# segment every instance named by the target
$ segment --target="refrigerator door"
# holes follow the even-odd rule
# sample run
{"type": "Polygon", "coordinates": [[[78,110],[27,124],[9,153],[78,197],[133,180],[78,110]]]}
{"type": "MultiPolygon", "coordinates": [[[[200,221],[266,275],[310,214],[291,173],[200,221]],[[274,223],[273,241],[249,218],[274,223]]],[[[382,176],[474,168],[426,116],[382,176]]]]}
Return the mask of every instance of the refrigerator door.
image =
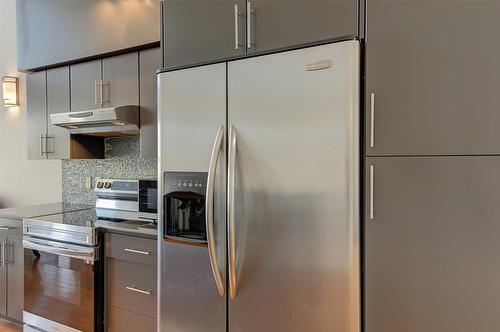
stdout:
{"type": "Polygon", "coordinates": [[[228,196],[229,262],[230,279],[229,324],[230,332],[301,332],[305,331],[326,332],[336,331],[353,332],[360,330],[359,271],[359,46],[355,40],[232,62],[228,66],[228,122],[232,130],[229,140],[228,196]]]}
{"type": "Polygon", "coordinates": [[[161,195],[159,202],[159,249],[161,254],[159,261],[159,286],[161,295],[159,299],[159,331],[177,332],[224,331],[226,327],[225,264],[226,264],[225,213],[226,182],[225,165],[226,85],[226,63],[159,74],[159,136],[161,195]],[[213,243],[215,258],[211,260],[209,254],[209,246],[195,243],[190,244],[182,241],[168,241],[162,236],[164,215],[163,196],[166,190],[167,177],[174,172],[209,172],[209,165],[217,165],[214,175],[213,218],[214,222],[213,243]],[[211,163],[213,146],[217,136],[221,139],[218,159],[211,163]],[[219,275],[219,288],[216,284],[215,277],[219,275]],[[218,266],[212,270],[211,262],[218,266]]]}

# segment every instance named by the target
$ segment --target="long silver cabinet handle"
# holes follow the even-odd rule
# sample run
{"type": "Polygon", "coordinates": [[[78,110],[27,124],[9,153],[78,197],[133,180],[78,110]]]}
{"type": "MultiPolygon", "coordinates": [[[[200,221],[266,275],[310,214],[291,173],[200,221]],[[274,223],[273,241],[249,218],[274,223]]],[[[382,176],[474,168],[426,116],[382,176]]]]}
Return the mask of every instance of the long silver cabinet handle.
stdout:
{"type": "Polygon", "coordinates": [[[128,248],[124,248],[124,251],[137,254],[146,255],[150,255],[150,251],[144,251],[136,249],[128,248]]]}
{"type": "Polygon", "coordinates": [[[370,99],[370,147],[373,148],[375,147],[375,94],[371,92],[370,99]]]}
{"type": "Polygon", "coordinates": [[[370,220],[374,220],[374,165],[370,165],[369,168],[369,216],[370,220]]]}
{"type": "Polygon", "coordinates": [[[46,138],[45,137],[42,133],[40,136],[40,156],[44,156],[45,153],[44,148],[44,141],[42,141],[46,138]]]}
{"type": "Polygon", "coordinates": [[[239,50],[239,48],[241,45],[239,39],[239,19],[242,15],[243,14],[239,12],[238,4],[235,4],[234,7],[234,35],[235,33],[234,42],[234,46],[235,50],[239,50]]]}
{"type": "Polygon", "coordinates": [[[105,82],[101,80],[101,103],[103,104],[106,102],[110,103],[110,85],[111,83],[109,81],[105,82]],[[107,86],[107,97],[105,100],[104,97],[104,86],[107,86]]]}
{"type": "Polygon", "coordinates": [[[235,168],[237,141],[237,133],[235,127],[231,125],[230,130],[230,136],[229,153],[228,157],[229,161],[228,166],[228,175],[227,190],[228,198],[227,207],[228,225],[227,223],[228,231],[228,253],[229,275],[229,290],[231,299],[235,298],[237,289],[236,266],[235,232],[234,197],[235,168]]]}
{"type": "Polygon", "coordinates": [[[45,153],[46,155],[54,153],[54,151],[49,150],[49,139],[54,139],[55,141],[55,137],[53,136],[45,136],[45,153]]]}
{"type": "Polygon", "coordinates": [[[218,130],[214,143],[212,151],[208,174],[205,205],[206,217],[207,242],[211,266],[217,288],[220,295],[224,297],[224,287],[221,275],[219,270],[219,266],[216,253],[214,231],[214,213],[213,209],[215,185],[215,176],[218,162],[223,143],[224,133],[224,128],[222,125],[218,130]]]}
{"type": "Polygon", "coordinates": [[[255,12],[256,11],[252,10],[251,3],[249,0],[247,3],[247,22],[246,20],[247,26],[247,49],[249,49],[256,44],[253,41],[252,43],[251,30],[251,19],[252,15],[255,15],[255,12]]]}
{"type": "Polygon", "coordinates": [[[134,286],[126,286],[126,289],[130,291],[138,293],[147,295],[151,295],[152,293],[152,289],[144,290],[137,288],[134,286]]]}
{"type": "Polygon", "coordinates": [[[99,92],[100,80],[95,80],[95,105],[100,105],[100,101],[99,101],[100,99],[98,97],[99,92]]]}

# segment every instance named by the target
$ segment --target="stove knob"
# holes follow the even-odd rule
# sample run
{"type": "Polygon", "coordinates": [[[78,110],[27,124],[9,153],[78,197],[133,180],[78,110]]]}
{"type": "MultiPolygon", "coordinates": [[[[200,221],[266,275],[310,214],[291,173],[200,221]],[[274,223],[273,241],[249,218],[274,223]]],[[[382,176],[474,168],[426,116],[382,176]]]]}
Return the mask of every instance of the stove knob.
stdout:
{"type": "Polygon", "coordinates": [[[105,185],[105,189],[110,189],[112,185],[110,182],[106,182],[105,185]]]}
{"type": "Polygon", "coordinates": [[[102,189],[103,187],[103,182],[98,182],[97,184],[97,188],[102,189]]]}

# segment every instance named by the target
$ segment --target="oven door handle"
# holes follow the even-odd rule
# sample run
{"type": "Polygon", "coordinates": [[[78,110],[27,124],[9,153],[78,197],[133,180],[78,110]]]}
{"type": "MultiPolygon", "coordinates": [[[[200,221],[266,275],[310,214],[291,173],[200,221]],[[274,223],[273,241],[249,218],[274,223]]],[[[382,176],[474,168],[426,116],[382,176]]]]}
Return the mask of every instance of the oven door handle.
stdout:
{"type": "Polygon", "coordinates": [[[36,241],[25,239],[23,239],[23,246],[25,249],[29,249],[47,253],[52,254],[65,256],[90,262],[94,262],[96,260],[94,248],[76,248],[75,246],[67,247],[57,246],[54,242],[37,239],[36,241]]]}

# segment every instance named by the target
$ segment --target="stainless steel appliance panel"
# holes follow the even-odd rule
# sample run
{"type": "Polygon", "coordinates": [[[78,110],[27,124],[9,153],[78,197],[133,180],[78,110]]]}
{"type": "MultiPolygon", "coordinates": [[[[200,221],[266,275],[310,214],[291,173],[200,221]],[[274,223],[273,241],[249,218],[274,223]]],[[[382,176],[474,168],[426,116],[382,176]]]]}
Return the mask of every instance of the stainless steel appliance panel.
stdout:
{"type": "MultiPolygon", "coordinates": [[[[216,64],[208,66],[164,73],[159,75],[159,119],[160,183],[164,183],[164,172],[208,172],[216,136],[220,139],[219,159],[212,162],[215,167],[213,216],[214,224],[214,248],[217,265],[213,270],[209,256],[209,245],[183,244],[164,241],[163,236],[162,222],[159,223],[159,248],[161,255],[159,262],[159,287],[161,295],[159,299],[159,330],[173,332],[224,331],[226,326],[226,301],[224,284],[222,289],[223,296],[216,286],[214,274],[218,273],[222,281],[226,280],[225,197],[225,143],[224,132],[226,120],[226,64],[216,64]]],[[[158,205],[160,219],[164,212],[162,198],[158,205]]]]}
{"type": "Polygon", "coordinates": [[[230,332],[278,331],[355,332],[360,330],[359,307],[359,211],[359,159],[359,46],[355,40],[228,63],[228,124],[232,127],[229,142],[228,195],[229,207],[229,278],[230,282],[229,325],[230,332]],[[234,192],[231,186],[234,174],[234,192]]]}

